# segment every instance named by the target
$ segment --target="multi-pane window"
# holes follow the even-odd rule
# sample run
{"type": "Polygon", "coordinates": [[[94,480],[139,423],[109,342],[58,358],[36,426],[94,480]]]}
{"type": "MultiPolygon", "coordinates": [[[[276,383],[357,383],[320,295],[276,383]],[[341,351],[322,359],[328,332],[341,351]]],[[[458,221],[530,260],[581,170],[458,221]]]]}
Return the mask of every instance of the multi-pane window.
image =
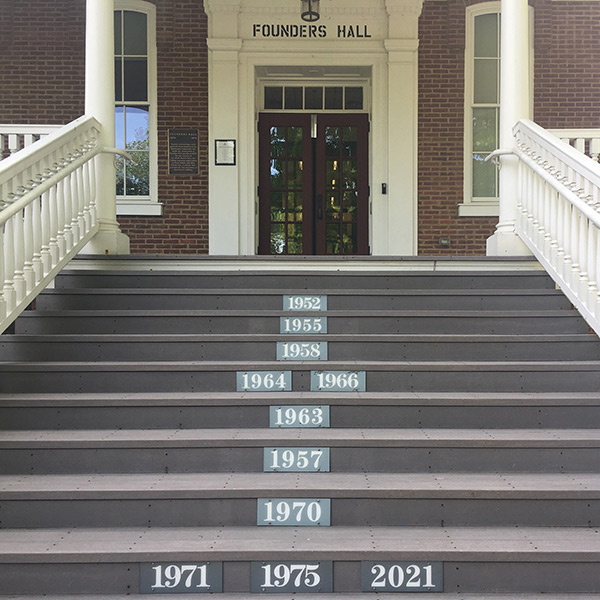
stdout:
{"type": "Polygon", "coordinates": [[[498,148],[500,88],[500,16],[498,11],[475,16],[474,21],[473,52],[472,120],[472,197],[490,199],[498,197],[498,175],[496,166],[491,162],[483,161],[487,155],[498,148]]]}
{"type": "Polygon", "coordinates": [[[364,107],[364,88],[360,86],[336,86],[300,85],[272,86],[264,86],[263,106],[265,110],[291,110],[300,111],[305,110],[309,111],[316,110],[357,110],[362,111],[364,107]]]}
{"type": "Polygon", "coordinates": [[[116,10],[114,14],[115,60],[115,102],[116,144],[118,148],[127,150],[134,162],[126,161],[121,157],[117,157],[117,175],[116,188],[117,196],[127,199],[146,198],[150,196],[151,178],[150,158],[151,154],[151,121],[150,116],[151,106],[149,90],[149,62],[148,17],[147,13],[128,10],[116,10]]]}

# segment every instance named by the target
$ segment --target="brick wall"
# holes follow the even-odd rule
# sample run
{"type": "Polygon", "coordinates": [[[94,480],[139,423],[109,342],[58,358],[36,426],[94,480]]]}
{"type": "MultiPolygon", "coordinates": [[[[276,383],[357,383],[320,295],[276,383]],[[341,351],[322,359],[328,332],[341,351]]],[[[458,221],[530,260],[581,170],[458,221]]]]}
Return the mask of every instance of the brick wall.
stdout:
{"type": "Polygon", "coordinates": [[[444,2],[434,2],[425,0],[420,21],[419,72],[419,188],[418,225],[419,254],[442,254],[479,255],[485,252],[485,241],[492,233],[497,222],[496,218],[472,218],[458,217],[458,204],[463,202],[464,92],[465,2],[461,0],[448,0],[444,2]],[[439,246],[439,237],[449,237],[452,243],[450,249],[439,246]]]}

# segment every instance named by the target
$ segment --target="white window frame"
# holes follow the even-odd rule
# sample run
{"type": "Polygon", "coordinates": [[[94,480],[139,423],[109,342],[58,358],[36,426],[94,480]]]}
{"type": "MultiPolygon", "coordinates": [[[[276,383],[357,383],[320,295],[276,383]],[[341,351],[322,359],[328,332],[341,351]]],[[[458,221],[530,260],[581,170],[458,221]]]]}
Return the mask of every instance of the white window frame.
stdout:
{"type": "Polygon", "coordinates": [[[123,10],[144,13],[147,17],[147,30],[148,88],[149,124],[149,196],[117,196],[117,215],[160,216],[163,211],[163,206],[158,200],[158,144],[157,121],[157,61],[156,38],[156,5],[142,0],[114,0],[114,11],[123,10]]]}
{"type": "MultiPolygon", "coordinates": [[[[476,4],[466,7],[465,71],[464,114],[464,182],[463,203],[458,205],[458,216],[471,217],[475,216],[494,217],[499,217],[499,198],[474,198],[472,194],[473,182],[473,122],[472,118],[474,83],[474,62],[475,20],[477,16],[494,13],[501,15],[501,1],[493,1],[476,4]]],[[[534,9],[529,6],[529,24],[530,72],[531,98],[533,104],[533,55],[534,33],[534,9]]],[[[533,106],[530,107],[532,113],[533,106]]]]}

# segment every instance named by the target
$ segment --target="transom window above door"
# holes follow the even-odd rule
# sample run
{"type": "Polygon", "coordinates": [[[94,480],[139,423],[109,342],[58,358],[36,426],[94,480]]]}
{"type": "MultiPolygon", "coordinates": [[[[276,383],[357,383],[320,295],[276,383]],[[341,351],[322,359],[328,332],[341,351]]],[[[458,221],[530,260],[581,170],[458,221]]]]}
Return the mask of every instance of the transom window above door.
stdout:
{"type": "Polygon", "coordinates": [[[262,106],[263,110],[276,111],[280,110],[287,111],[320,111],[325,110],[338,111],[365,111],[365,91],[363,86],[359,85],[294,85],[265,85],[263,89],[262,106]]]}

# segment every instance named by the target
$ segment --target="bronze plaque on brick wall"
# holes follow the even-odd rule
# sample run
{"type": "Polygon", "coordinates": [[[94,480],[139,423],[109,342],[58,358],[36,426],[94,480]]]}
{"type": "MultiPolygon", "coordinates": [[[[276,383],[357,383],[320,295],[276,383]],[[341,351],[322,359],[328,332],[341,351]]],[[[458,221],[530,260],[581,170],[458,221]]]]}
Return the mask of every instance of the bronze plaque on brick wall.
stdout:
{"type": "Polygon", "coordinates": [[[168,135],[169,174],[198,174],[199,153],[198,138],[198,129],[169,129],[168,135]]]}

